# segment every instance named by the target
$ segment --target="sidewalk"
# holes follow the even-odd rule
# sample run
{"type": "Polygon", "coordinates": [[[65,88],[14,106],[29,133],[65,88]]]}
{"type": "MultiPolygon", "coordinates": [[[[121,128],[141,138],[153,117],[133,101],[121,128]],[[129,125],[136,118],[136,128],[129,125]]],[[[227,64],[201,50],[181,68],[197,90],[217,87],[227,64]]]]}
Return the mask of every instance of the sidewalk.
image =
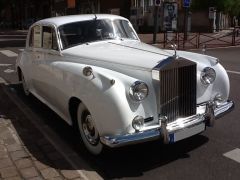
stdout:
{"type": "Polygon", "coordinates": [[[61,155],[44,137],[24,116],[20,110],[8,98],[3,92],[1,85],[0,87],[0,180],[13,180],[30,179],[34,180],[49,179],[54,179],[58,180],[67,179],[84,179],[77,171],[72,168],[66,160],[61,155]]]}
{"type": "MultiPolygon", "coordinates": [[[[235,32],[233,27],[228,29],[223,30],[213,33],[196,33],[190,32],[188,33],[188,37],[185,41],[184,38],[184,33],[177,33],[173,32],[173,33],[169,32],[164,34],[165,33],[158,33],[156,37],[156,44],[153,45],[160,48],[170,48],[170,42],[174,43],[178,45],[178,49],[191,49],[202,48],[203,45],[206,45],[208,49],[209,48],[225,47],[230,46],[236,46],[240,45],[240,41],[239,30],[238,28],[235,32]],[[168,42],[163,42],[166,41],[166,37],[168,42]]],[[[153,34],[138,34],[139,38],[144,42],[148,44],[153,44],[153,34]]]]}

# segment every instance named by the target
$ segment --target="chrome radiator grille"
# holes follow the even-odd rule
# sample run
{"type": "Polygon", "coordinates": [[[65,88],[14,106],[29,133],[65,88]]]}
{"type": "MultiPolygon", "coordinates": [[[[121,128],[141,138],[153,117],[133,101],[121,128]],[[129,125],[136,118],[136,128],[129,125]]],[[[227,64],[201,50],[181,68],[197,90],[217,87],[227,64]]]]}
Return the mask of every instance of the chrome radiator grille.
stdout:
{"type": "Polygon", "coordinates": [[[168,117],[168,123],[175,121],[178,118],[187,117],[196,114],[196,63],[183,59],[178,59],[180,60],[175,60],[169,64],[160,69],[160,115],[168,117]]]}

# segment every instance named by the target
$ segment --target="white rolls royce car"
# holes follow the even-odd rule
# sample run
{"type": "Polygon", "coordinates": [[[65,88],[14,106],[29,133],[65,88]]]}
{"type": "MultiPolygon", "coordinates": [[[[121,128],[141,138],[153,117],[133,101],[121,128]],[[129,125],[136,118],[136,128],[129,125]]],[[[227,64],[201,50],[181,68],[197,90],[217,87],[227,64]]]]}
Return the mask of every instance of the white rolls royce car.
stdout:
{"type": "Polygon", "coordinates": [[[31,26],[28,33],[25,50],[18,56],[16,66],[20,82],[26,95],[32,94],[58,114],[65,121],[79,130],[79,134],[85,146],[91,153],[96,155],[101,153],[105,147],[118,147],[155,140],[161,140],[165,143],[172,143],[203,132],[207,126],[213,126],[215,120],[233,109],[234,103],[228,99],[230,87],[228,75],[217,58],[195,53],[181,51],[160,49],[141,42],[131,24],[128,20],[122,17],[113,15],[95,14],[91,15],[80,15],[57,17],[41,20],[31,26]]]}

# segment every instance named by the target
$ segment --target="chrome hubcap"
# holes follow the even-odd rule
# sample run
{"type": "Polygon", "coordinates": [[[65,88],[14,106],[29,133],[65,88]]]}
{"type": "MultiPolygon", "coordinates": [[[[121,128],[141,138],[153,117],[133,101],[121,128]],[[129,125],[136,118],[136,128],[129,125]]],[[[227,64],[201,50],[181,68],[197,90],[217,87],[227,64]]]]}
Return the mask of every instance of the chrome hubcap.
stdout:
{"type": "Polygon", "coordinates": [[[97,145],[99,141],[98,131],[97,133],[95,126],[94,128],[94,123],[91,115],[88,113],[82,121],[82,126],[84,134],[89,143],[93,145],[97,145]]]}

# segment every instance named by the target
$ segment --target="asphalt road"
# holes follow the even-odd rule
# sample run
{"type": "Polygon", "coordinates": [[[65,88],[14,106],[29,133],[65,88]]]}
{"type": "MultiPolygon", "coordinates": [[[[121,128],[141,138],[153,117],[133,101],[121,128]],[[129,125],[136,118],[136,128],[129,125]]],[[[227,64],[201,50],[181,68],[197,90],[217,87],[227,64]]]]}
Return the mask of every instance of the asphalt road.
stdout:
{"type": "Polygon", "coordinates": [[[26,98],[20,91],[19,85],[17,84],[17,77],[14,71],[14,66],[16,57],[8,57],[6,54],[6,49],[17,54],[21,51],[22,47],[14,47],[13,45],[0,48],[0,76],[9,83],[8,87],[13,94],[17,96],[19,100],[31,109],[32,113],[36,114],[42,121],[47,126],[53,131],[75,152],[81,157],[99,174],[105,179],[159,179],[163,180],[180,179],[196,179],[200,180],[225,179],[238,180],[240,176],[240,117],[239,119],[240,111],[239,105],[240,101],[239,91],[240,73],[240,47],[211,50],[207,50],[207,54],[219,57],[220,61],[226,68],[229,72],[231,87],[230,99],[234,100],[236,104],[235,110],[226,116],[218,120],[213,128],[209,128],[203,133],[171,145],[163,145],[159,142],[152,142],[111,150],[102,156],[96,157],[89,155],[80,145],[78,136],[65,122],[46,106],[33,97],[26,98]],[[233,151],[232,159],[223,155],[233,151]]]}

